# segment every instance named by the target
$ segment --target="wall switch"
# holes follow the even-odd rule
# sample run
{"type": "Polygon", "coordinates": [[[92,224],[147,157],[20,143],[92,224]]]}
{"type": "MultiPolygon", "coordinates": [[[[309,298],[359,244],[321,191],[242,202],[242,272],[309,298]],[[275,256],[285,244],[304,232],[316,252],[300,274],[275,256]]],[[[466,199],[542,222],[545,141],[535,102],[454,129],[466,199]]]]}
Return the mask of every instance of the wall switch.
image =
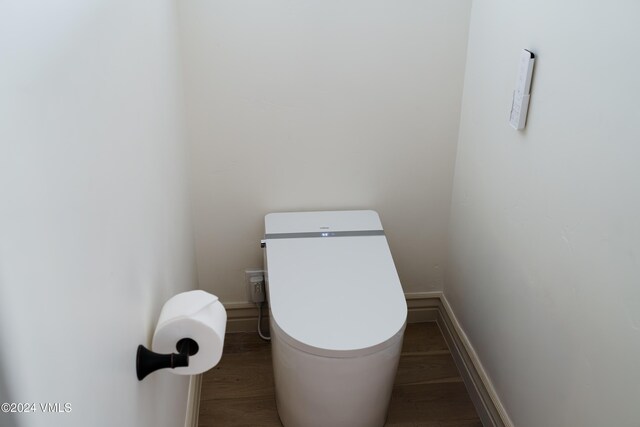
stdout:
{"type": "Polygon", "coordinates": [[[251,269],[249,270],[245,270],[245,279],[247,290],[247,297],[250,302],[257,303],[261,303],[265,301],[265,274],[264,270],[251,269]]]}
{"type": "Polygon", "coordinates": [[[530,97],[530,88],[535,57],[533,53],[524,49],[521,53],[515,90],[514,89],[509,122],[514,129],[520,130],[525,127],[529,103],[530,97]]]}

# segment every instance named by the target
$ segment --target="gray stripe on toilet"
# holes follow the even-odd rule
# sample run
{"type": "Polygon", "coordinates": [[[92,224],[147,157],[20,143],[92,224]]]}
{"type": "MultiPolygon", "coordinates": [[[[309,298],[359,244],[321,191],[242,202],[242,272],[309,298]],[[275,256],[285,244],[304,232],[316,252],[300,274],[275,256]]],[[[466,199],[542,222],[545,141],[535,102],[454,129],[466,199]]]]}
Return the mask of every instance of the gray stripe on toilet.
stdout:
{"type": "Polygon", "coordinates": [[[384,230],[362,230],[360,231],[331,231],[309,232],[287,233],[275,233],[265,234],[264,240],[275,239],[282,239],[305,238],[328,237],[344,237],[367,236],[385,236],[384,230]]]}

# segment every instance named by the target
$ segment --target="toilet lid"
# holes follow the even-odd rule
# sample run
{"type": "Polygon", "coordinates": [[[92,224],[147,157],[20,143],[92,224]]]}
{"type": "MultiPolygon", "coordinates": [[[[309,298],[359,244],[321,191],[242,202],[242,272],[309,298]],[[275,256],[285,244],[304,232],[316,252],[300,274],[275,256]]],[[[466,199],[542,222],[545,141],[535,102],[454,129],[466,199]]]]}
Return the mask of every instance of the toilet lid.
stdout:
{"type": "Polygon", "coordinates": [[[266,257],[269,301],[272,320],[288,343],[304,351],[320,355],[338,357],[353,357],[372,353],[389,345],[402,333],[407,314],[406,300],[377,213],[370,211],[345,211],[341,212],[318,212],[270,214],[266,218],[266,257]]]}

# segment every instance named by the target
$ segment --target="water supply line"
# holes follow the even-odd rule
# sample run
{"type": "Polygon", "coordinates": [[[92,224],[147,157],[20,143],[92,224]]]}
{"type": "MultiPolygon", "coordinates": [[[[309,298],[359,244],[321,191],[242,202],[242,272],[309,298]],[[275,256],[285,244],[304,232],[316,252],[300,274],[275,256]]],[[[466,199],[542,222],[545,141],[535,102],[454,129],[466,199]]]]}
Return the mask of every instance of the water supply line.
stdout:
{"type": "Polygon", "coordinates": [[[262,331],[262,324],[261,326],[263,314],[262,316],[264,300],[261,302],[256,304],[258,307],[259,312],[258,321],[258,334],[260,338],[266,341],[270,341],[271,337],[268,335],[264,335],[262,331]]]}

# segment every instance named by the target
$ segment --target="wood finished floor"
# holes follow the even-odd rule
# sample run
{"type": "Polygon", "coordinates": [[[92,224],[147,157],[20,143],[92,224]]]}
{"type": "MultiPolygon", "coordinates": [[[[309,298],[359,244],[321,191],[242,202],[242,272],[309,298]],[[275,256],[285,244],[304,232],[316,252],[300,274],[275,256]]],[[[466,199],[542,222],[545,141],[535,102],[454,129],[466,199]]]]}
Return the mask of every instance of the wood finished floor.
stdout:
{"type": "MultiPolygon", "coordinates": [[[[482,427],[446,344],[436,324],[431,322],[407,325],[402,352],[388,414],[386,427],[482,427]]],[[[259,339],[256,333],[235,333],[226,336],[223,357],[218,366],[203,375],[199,420],[199,427],[281,427],[275,403],[270,344],[259,339]]]]}

